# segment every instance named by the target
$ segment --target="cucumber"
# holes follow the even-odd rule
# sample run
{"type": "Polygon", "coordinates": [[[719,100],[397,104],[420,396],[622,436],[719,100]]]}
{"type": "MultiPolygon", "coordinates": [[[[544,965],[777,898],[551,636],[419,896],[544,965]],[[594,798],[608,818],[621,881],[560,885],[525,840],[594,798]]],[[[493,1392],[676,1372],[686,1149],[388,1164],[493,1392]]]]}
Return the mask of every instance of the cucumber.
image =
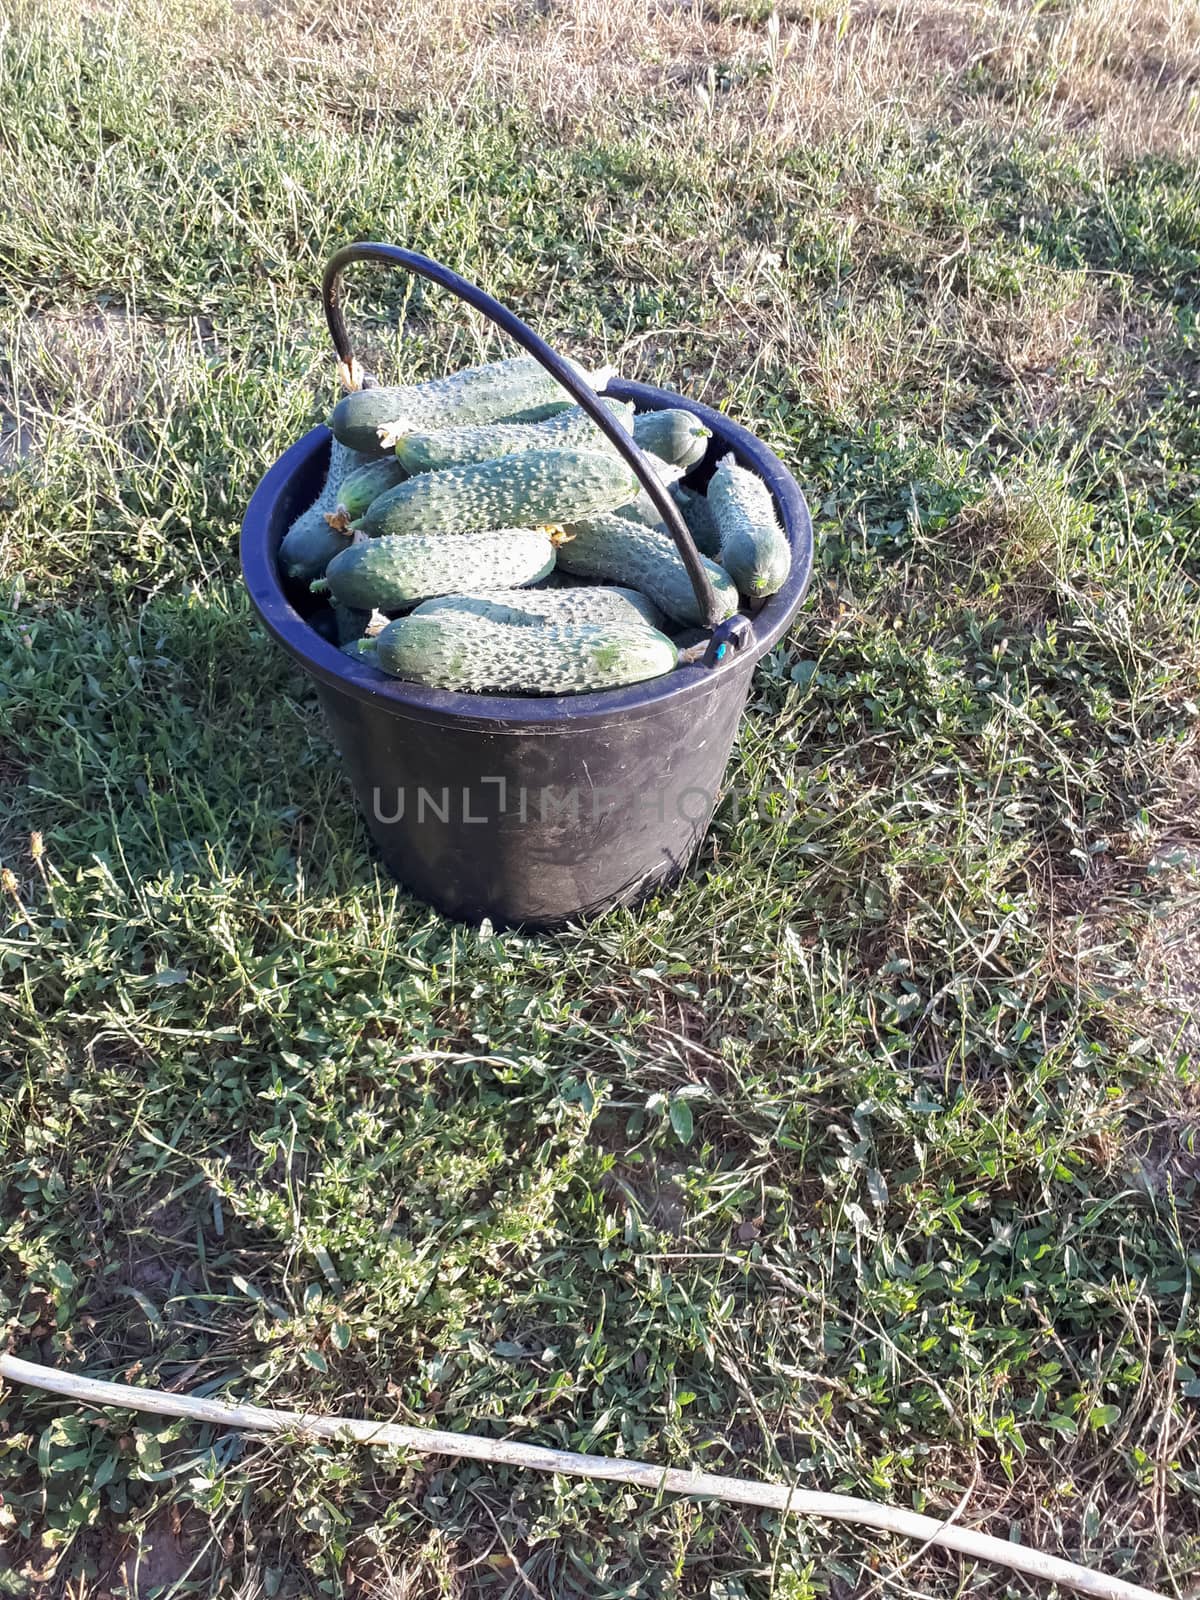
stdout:
{"type": "Polygon", "coordinates": [[[666,462],[688,468],[696,464],[704,456],[711,433],[691,412],[676,408],[638,413],[633,422],[633,436],[642,449],[659,457],[666,462]]]}
{"type": "Polygon", "coordinates": [[[332,529],[326,520],[326,513],[314,507],[305,512],[291,525],[280,546],[278,558],[280,568],[285,577],[299,583],[305,583],[321,575],[332,558],[346,548],[350,535],[332,529]]]}
{"type": "Polygon", "coordinates": [[[344,531],[352,521],[363,514],[378,496],[405,479],[407,472],[394,457],[386,457],[367,462],[345,476],[336,497],[336,509],[325,513],[327,523],[335,530],[344,531]]]}
{"type": "Polygon", "coordinates": [[[708,486],[707,500],[720,540],[721,562],[744,594],[757,598],[775,593],[784,584],[791,566],[791,549],[777,519],[773,498],[762,478],[737,465],[731,453],[721,459],[708,486]]]}
{"type": "Polygon", "coordinates": [[[680,483],[672,486],[670,491],[699,550],[707,556],[717,560],[720,550],[720,539],[707,499],[701,492],[688,489],[680,483]]]}
{"type": "Polygon", "coordinates": [[[336,604],[362,610],[396,611],[428,598],[458,591],[467,577],[481,587],[510,588],[534,582],[548,573],[555,565],[555,548],[546,534],[530,529],[508,528],[486,533],[464,534],[449,538],[437,534],[400,536],[358,541],[330,562],[325,576],[332,599],[336,604]]]}
{"type": "MultiPolygon", "coordinates": [[[[648,493],[639,483],[635,497],[619,508],[619,513],[622,517],[651,528],[666,532],[659,513],[648,493]]],[[[683,476],[684,468],[663,461],[651,453],[647,458],[660,481],[668,489],[683,476]]]]}
{"type": "Polygon", "coordinates": [[[315,502],[291,524],[281,543],[277,558],[280,569],[287,578],[305,583],[319,577],[332,557],[346,548],[349,535],[331,529],[325,515],[334,512],[341,486],[349,475],[364,464],[365,458],[334,439],[331,444],[330,458],[324,485],[315,502]]]}
{"type": "Polygon", "coordinates": [[[550,523],[563,524],[625,503],[637,487],[633,471],[614,453],[543,449],[418,475],[400,484],[375,500],[353,527],[372,536],[450,532],[458,534],[512,526],[532,527],[550,523]]]}
{"type": "MultiPolygon", "coordinates": [[[[576,575],[626,583],[651,599],[669,617],[683,624],[703,626],[705,622],[682,559],[666,533],[643,527],[620,515],[602,514],[571,525],[568,539],[558,547],[558,567],[576,575]]],[[[738,609],[738,592],[728,575],[716,564],[702,557],[720,606],[722,618],[733,615],[738,609]]]]}
{"type": "Polygon", "coordinates": [[[431,615],[413,615],[393,622],[377,637],[374,664],[396,676],[435,687],[463,691],[498,691],[525,696],[579,693],[643,681],[669,672],[677,662],[677,649],[668,638],[645,625],[588,622],[568,624],[548,623],[541,626],[495,621],[473,614],[444,611],[431,615]]]}
{"type": "MultiPolygon", "coordinates": [[[[612,447],[593,421],[580,406],[574,406],[538,423],[504,423],[443,429],[435,432],[415,432],[398,439],[395,454],[408,472],[415,473],[485,461],[527,450],[577,448],[602,452],[612,447]]],[[[612,401],[604,402],[628,432],[633,422],[633,405],[612,401]]]]}
{"type": "Polygon", "coordinates": [[[377,640],[371,637],[360,637],[341,646],[343,653],[353,658],[365,661],[374,665],[377,640]]]}
{"type": "Polygon", "coordinates": [[[334,600],[331,607],[335,622],[337,644],[344,646],[364,636],[371,613],[365,609],[348,607],[334,600]]]}
{"type": "MultiPolygon", "coordinates": [[[[417,385],[367,388],[344,396],[334,409],[329,424],[336,438],[353,448],[379,456],[392,447],[399,435],[413,430],[488,423],[502,419],[536,421],[572,404],[569,395],[535,358],[525,355],[461,371],[417,385]]],[[[609,374],[603,372],[588,381],[603,388],[609,374]]],[[[589,377],[582,367],[570,363],[581,376],[589,377]]]]}
{"type": "Polygon", "coordinates": [[[661,630],[664,624],[662,613],[646,597],[634,590],[617,586],[595,586],[550,591],[522,589],[456,593],[424,601],[414,611],[414,616],[449,612],[479,615],[489,620],[541,626],[547,623],[613,622],[631,626],[644,625],[661,630]]]}

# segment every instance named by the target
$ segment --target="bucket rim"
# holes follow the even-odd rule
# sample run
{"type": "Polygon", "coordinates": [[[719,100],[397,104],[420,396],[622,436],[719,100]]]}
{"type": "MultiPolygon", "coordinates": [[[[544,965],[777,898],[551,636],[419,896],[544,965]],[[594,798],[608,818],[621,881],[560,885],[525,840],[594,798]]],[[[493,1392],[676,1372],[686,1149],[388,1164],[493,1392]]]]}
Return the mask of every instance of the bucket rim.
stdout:
{"type": "Polygon", "coordinates": [[[735,456],[739,463],[761,475],[771,492],[793,555],[787,582],[753,614],[745,643],[715,666],[688,665],[637,684],[578,695],[538,696],[490,695],[436,689],[385,676],[325,640],[294,607],[284,586],[269,538],[274,507],[288,482],[332,438],[327,427],[318,424],[289,447],[264,474],[251,499],[243,519],[240,548],[243,577],[253,605],[271,635],[311,674],[332,689],[375,706],[388,705],[398,714],[415,720],[476,726],[496,732],[552,731],[555,723],[598,723],[647,714],[712,691],[723,680],[739,679],[784,636],[799,610],[811,582],[814,555],[811,519],[804,494],[784,464],[750,431],[717,410],[673,392],[631,380],[613,379],[603,393],[613,398],[633,402],[639,410],[683,409],[695,415],[735,456]]]}

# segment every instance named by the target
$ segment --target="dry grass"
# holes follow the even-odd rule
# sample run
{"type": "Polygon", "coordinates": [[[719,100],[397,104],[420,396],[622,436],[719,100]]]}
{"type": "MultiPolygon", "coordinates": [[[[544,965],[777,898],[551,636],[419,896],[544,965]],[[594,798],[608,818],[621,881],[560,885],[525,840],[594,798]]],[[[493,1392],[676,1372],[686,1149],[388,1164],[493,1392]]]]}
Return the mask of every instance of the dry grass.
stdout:
{"type": "MultiPolygon", "coordinates": [[[[823,0],[810,6],[726,5],[707,0],[494,0],[427,0],[400,7],[373,0],[297,0],[273,5],[266,0],[186,22],[177,64],[182,77],[219,69],[237,71],[244,92],[269,94],[282,77],[302,82],[314,73],[341,93],[341,111],[379,118],[407,105],[437,103],[451,116],[476,99],[531,108],[560,138],[631,125],[647,98],[669,108],[682,131],[690,124],[734,150],[749,145],[763,155],[838,132],[880,137],[893,125],[920,127],[949,122],[989,127],[998,136],[1094,140],[1113,157],[1152,151],[1184,157],[1200,151],[1200,7],[1195,0],[1074,0],[1049,8],[1018,0],[823,0]]],[[[126,12],[130,25],[179,38],[181,15],[173,0],[140,0],[126,12]]]]}
{"type": "Polygon", "coordinates": [[[190,375],[193,388],[205,358],[202,323],[169,333],[153,322],[125,312],[87,312],[24,317],[10,325],[0,353],[0,402],[21,437],[23,453],[53,454],[59,429],[86,446],[99,450],[147,413],[164,412],[184,397],[190,375]]]}
{"type": "MultiPolygon", "coordinates": [[[[1138,950],[1137,965],[1139,984],[1152,1013],[1151,1025],[1167,1055],[1200,1060],[1200,830],[1192,813],[1186,834],[1161,841],[1155,855],[1156,871],[1165,876],[1172,890],[1159,915],[1149,922],[1138,950]]],[[[1191,1176],[1200,1176],[1200,1146],[1196,1134],[1200,1123],[1200,1099],[1181,1088],[1180,1108],[1188,1100],[1188,1115],[1181,1114],[1172,1125],[1183,1129],[1185,1136],[1178,1142],[1182,1160],[1192,1162],[1191,1176]]]]}
{"type": "MultiPolygon", "coordinates": [[[[1200,11],[1192,0],[1167,0],[1131,7],[1116,0],[1093,0],[1049,10],[1027,4],[962,4],[923,0],[771,9],[751,5],[723,18],[713,5],[658,3],[648,10],[636,0],[578,1],[546,7],[544,20],[531,28],[513,8],[485,8],[471,26],[460,21],[434,71],[452,101],[470,89],[532,101],[558,130],[608,114],[608,108],[657,92],[674,97],[684,118],[688,112],[735,141],[752,139],[758,148],[777,148],[842,129],[857,133],[898,120],[917,125],[950,117],[1051,138],[1088,129],[1112,152],[1152,149],[1194,153],[1200,124],[1200,11]]],[[[398,46],[402,61],[415,41],[430,38],[417,13],[408,14],[414,38],[398,46]]],[[[364,13],[355,9],[351,31],[359,37],[364,13]]]]}

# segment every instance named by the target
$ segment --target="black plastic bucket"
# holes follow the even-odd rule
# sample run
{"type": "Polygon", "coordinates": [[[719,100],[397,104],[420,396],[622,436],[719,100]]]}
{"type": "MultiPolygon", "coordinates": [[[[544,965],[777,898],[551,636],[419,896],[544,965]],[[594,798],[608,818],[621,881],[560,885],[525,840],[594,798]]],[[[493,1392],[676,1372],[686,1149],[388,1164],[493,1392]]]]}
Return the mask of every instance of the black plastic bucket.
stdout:
{"type": "MultiPolygon", "coordinates": [[[[643,409],[677,407],[692,411],[713,433],[705,459],[688,477],[701,484],[718,457],[730,451],[770,487],[794,554],[788,582],[753,617],[723,628],[712,659],[624,689],[546,698],[451,693],[390,679],[323,639],[292,603],[275,561],[284,533],[320,490],[331,436],[323,426],[310,431],[273,465],[256,490],[243,522],[242,565],[250,597],[268,629],[311,677],[375,842],[389,870],[413,892],[449,917],[503,926],[552,927],[637,898],[680,874],[708,829],[756,663],[785,633],[805,596],[813,566],[811,524],[803,495],[780,461],[749,432],[713,410],[673,393],[633,382],[613,381],[606,393],[643,409]]],[[[390,247],[356,246],[334,258],[326,279],[328,308],[340,265],[370,253],[398,259],[455,289],[461,281],[441,267],[390,247]]],[[[342,360],[351,360],[337,310],[330,314],[342,360]]],[[[535,354],[542,343],[518,322],[535,354]]],[[[500,323],[520,339],[507,312],[500,323]]],[[[474,289],[475,304],[495,305],[474,289]]]]}

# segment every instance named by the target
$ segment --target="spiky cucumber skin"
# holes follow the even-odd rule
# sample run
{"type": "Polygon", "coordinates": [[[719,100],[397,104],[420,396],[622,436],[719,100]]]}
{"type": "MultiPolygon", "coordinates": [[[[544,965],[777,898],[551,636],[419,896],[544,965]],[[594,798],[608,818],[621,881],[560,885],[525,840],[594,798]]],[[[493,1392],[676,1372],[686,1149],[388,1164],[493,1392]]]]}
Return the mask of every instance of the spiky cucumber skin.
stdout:
{"type": "Polygon", "coordinates": [[[389,456],[368,462],[346,475],[338,492],[335,513],[348,523],[363,515],[375,498],[406,479],[406,469],[395,457],[389,456]]]}
{"type": "Polygon", "coordinates": [[[396,676],[438,688],[470,692],[496,691],[522,695],[566,695],[620,686],[663,675],[677,664],[677,651],[670,639],[642,624],[591,623],[530,625],[490,620],[472,613],[439,612],[432,615],[413,615],[391,623],[377,638],[373,664],[396,676]]]}
{"type": "Polygon", "coordinates": [[[706,556],[716,560],[720,553],[720,538],[704,493],[685,488],[681,483],[672,486],[670,491],[699,550],[706,556]]]}
{"type": "Polygon", "coordinates": [[[641,413],[634,417],[633,432],[635,440],[642,449],[657,456],[666,462],[686,469],[696,464],[704,455],[711,432],[691,413],[675,407],[641,413]]]}
{"type": "Polygon", "coordinates": [[[414,615],[428,615],[448,613],[477,615],[492,621],[541,626],[546,624],[613,623],[629,626],[645,625],[660,630],[665,625],[662,613],[644,596],[634,590],[618,586],[590,586],[572,589],[542,590],[505,590],[482,593],[463,592],[427,600],[416,608],[414,615]]]}
{"type": "MultiPolygon", "coordinates": [[[[639,483],[635,497],[617,509],[622,517],[650,528],[665,531],[661,517],[648,493],[639,483]]],[[[669,490],[683,475],[684,469],[677,465],[665,462],[650,453],[647,457],[661,483],[669,490]]]]}
{"type": "MultiPolygon", "coordinates": [[[[607,513],[573,524],[568,531],[571,537],[558,548],[558,566],[567,573],[627,584],[648,597],[669,617],[682,624],[703,626],[706,622],[681,557],[667,534],[642,526],[622,516],[607,513]]],[[[738,593],[728,574],[708,559],[702,558],[724,619],[738,610],[738,593]]]]}
{"type": "Polygon", "coordinates": [[[389,612],[404,608],[426,599],[459,590],[467,576],[483,589],[518,587],[544,577],[555,565],[555,549],[547,535],[532,529],[504,528],[496,531],[447,537],[437,534],[384,537],[355,543],[332,561],[325,574],[334,603],[357,609],[389,612]]]}
{"type": "MultiPolygon", "coordinates": [[[[397,459],[413,474],[487,461],[526,450],[577,448],[602,452],[612,447],[592,420],[579,406],[573,406],[537,423],[503,423],[411,433],[398,441],[396,448],[397,459]]],[[[632,425],[633,405],[615,401],[603,402],[628,432],[632,425]]]]}
{"type": "Polygon", "coordinates": [[[614,453],[543,449],[418,475],[380,496],[353,526],[371,536],[470,532],[513,526],[529,527],[549,523],[565,523],[620,505],[637,490],[633,471],[614,453]]]}
{"type": "Polygon", "coordinates": [[[280,569],[286,577],[302,584],[320,576],[331,559],[346,548],[349,535],[331,529],[325,515],[334,512],[342,485],[349,475],[365,465],[365,458],[335,439],[331,445],[329,465],[323,487],[315,502],[293,522],[281,542],[277,558],[280,569]]]}
{"type": "MultiPolygon", "coordinates": [[[[387,448],[379,437],[380,428],[406,431],[489,423],[504,419],[539,420],[572,404],[569,395],[534,357],[523,356],[472,368],[416,385],[366,388],[344,396],[331,415],[329,425],[336,438],[351,447],[379,456],[387,448]]],[[[588,376],[580,366],[571,363],[581,375],[588,376]]]]}
{"type": "Polygon", "coordinates": [[[707,489],[707,500],[720,540],[720,560],[742,593],[757,599],[775,593],[785,583],[791,564],[791,549],[776,517],[773,498],[761,477],[737,465],[731,453],[720,460],[707,489]]]}

